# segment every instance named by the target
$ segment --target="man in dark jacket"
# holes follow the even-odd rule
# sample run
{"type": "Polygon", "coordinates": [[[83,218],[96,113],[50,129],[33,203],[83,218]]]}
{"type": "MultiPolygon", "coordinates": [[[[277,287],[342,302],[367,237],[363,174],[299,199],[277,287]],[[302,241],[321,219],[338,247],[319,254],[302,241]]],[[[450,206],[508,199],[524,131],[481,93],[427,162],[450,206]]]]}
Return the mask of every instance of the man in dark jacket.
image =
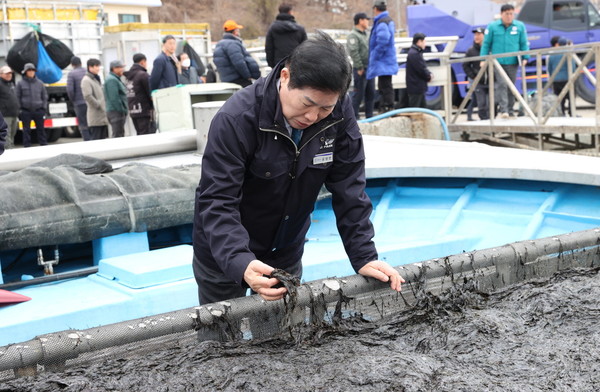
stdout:
{"type": "Polygon", "coordinates": [[[163,43],[162,52],[154,59],[152,72],[150,78],[150,86],[151,90],[166,88],[174,86],[178,84],[178,79],[177,75],[179,66],[179,63],[175,55],[176,41],[172,35],[168,35],[163,38],[163,43]]]}
{"type": "Polygon", "coordinates": [[[265,43],[265,52],[268,65],[272,68],[282,59],[287,56],[301,43],[308,38],[304,27],[296,23],[295,18],[292,13],[292,6],[284,3],[279,6],[279,13],[267,33],[265,43]]]}
{"type": "Polygon", "coordinates": [[[433,76],[427,67],[423,56],[423,52],[426,46],[426,36],[422,33],[414,33],[412,44],[408,52],[406,64],[406,79],[407,91],[409,103],[409,107],[417,107],[426,108],[426,103],[425,94],[427,90],[427,83],[431,80],[433,76]]]}
{"type": "Polygon", "coordinates": [[[19,116],[23,125],[23,143],[24,147],[31,147],[31,131],[30,126],[32,119],[35,123],[38,141],[40,145],[47,145],[47,137],[44,125],[44,118],[46,111],[48,97],[46,89],[43,83],[35,77],[36,69],[35,65],[31,63],[27,63],[24,67],[22,80],[16,85],[16,95],[19,101],[21,110],[19,116]]]}
{"type": "Polygon", "coordinates": [[[260,76],[260,70],[258,65],[245,48],[241,39],[239,29],[244,27],[231,20],[227,20],[223,25],[224,30],[223,39],[218,42],[213,53],[213,59],[222,82],[236,83],[244,87],[251,85],[253,79],[258,79],[260,76]]]}
{"type": "Polygon", "coordinates": [[[122,79],[125,65],[121,60],[114,60],[110,62],[110,72],[106,78],[104,86],[104,94],[106,102],[106,114],[112,130],[112,138],[124,137],[124,129],[128,111],[127,91],[122,79]]]}
{"type": "Polygon", "coordinates": [[[193,269],[199,288],[200,303],[204,304],[244,296],[248,287],[267,300],[278,300],[286,294],[286,288],[274,288],[280,281],[268,277],[277,267],[299,277],[302,271],[301,259],[312,210],[321,186],[325,185],[331,193],[339,231],[353,267],[358,273],[390,283],[392,289],[399,291],[402,279],[397,271],[385,262],[379,260],[372,238],[375,233],[369,219],[373,207],[365,191],[364,151],[360,132],[350,101],[346,94],[351,78],[351,68],[344,48],[324,33],[315,38],[305,41],[266,77],[233,95],[213,118],[203,159],[200,183],[197,189],[193,236],[194,252],[193,269]]]}
{"type": "MultiPolygon", "coordinates": [[[[472,110],[476,105],[478,108],[478,114],[480,119],[483,120],[489,119],[488,102],[488,97],[487,74],[484,74],[476,87],[467,111],[469,121],[473,120],[472,117],[472,110]]],[[[473,30],[474,36],[474,43],[467,51],[465,57],[480,57],[481,45],[484,38],[485,28],[479,27],[473,30]]],[[[463,68],[471,85],[481,68],[481,63],[478,59],[477,61],[469,61],[463,63],[463,68]]]]}
{"type": "Polygon", "coordinates": [[[369,19],[365,13],[358,13],[354,15],[354,29],[348,34],[346,47],[351,58],[353,66],[353,76],[354,88],[352,92],[352,101],[356,119],[360,118],[359,108],[364,97],[365,105],[365,118],[373,117],[375,90],[374,79],[368,80],[366,76],[367,72],[369,57],[369,53],[368,40],[366,31],[369,25],[369,19]]]}
{"type": "Polygon", "coordinates": [[[149,84],[149,75],[146,70],[147,60],[145,54],[138,53],[133,55],[133,64],[129,71],[123,73],[127,79],[127,97],[130,116],[132,120],[138,136],[157,132],[152,125],[153,111],[153,104],[149,84]]]}
{"type": "Polygon", "coordinates": [[[74,56],[71,60],[71,65],[73,69],[69,72],[67,79],[67,93],[75,111],[78,122],[78,127],[84,141],[90,141],[90,136],[87,121],[87,106],[81,90],[81,81],[86,73],[86,69],[82,67],[82,63],[80,57],[74,56]]]}
{"type": "Polygon", "coordinates": [[[5,144],[5,148],[9,149],[14,147],[14,138],[18,128],[19,102],[16,95],[12,69],[8,66],[4,66],[0,68],[0,113],[2,114],[7,125],[7,132],[5,144]]]}

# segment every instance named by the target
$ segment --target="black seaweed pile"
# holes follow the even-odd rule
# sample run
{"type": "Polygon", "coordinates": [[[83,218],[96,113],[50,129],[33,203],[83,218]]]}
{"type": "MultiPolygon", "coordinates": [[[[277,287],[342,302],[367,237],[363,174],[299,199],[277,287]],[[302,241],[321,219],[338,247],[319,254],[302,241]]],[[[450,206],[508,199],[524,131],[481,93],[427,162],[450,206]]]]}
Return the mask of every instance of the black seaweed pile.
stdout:
{"type": "Polygon", "coordinates": [[[42,373],[36,377],[11,380],[0,387],[0,391],[266,391],[580,391],[597,391],[600,386],[600,278],[596,269],[566,272],[544,281],[527,282],[490,294],[480,293],[467,282],[439,296],[422,293],[416,306],[382,322],[370,323],[354,319],[344,324],[322,330],[317,341],[293,342],[281,340],[229,343],[205,342],[188,346],[178,345],[133,358],[116,358],[59,373],[42,373]]]}

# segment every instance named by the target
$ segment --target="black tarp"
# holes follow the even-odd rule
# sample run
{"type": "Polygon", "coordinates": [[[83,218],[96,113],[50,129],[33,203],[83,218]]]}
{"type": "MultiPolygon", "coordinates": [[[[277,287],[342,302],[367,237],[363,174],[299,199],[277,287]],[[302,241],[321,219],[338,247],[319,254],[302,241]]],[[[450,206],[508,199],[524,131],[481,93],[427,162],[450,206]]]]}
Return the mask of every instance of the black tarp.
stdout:
{"type": "Polygon", "coordinates": [[[87,175],[83,172],[109,170],[101,162],[87,161],[71,157],[66,160],[73,166],[57,165],[55,161],[46,162],[45,166],[31,166],[21,170],[0,175],[0,250],[18,249],[48,245],[84,242],[103,237],[128,232],[141,232],[191,223],[193,218],[195,189],[200,175],[200,166],[193,166],[167,169],[141,164],[130,164],[110,173],[87,175]]]}

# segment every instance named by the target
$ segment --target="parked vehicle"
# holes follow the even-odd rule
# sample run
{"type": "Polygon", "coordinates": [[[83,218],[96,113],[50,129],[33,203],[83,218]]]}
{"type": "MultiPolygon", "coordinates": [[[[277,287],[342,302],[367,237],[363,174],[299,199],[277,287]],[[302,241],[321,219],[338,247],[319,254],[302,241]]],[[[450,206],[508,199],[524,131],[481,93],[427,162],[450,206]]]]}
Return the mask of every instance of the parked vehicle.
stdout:
{"type": "MultiPolygon", "coordinates": [[[[549,47],[551,37],[557,35],[566,37],[575,44],[594,42],[600,38],[600,14],[590,0],[527,0],[519,11],[517,18],[526,25],[531,50],[549,47]]],[[[458,36],[459,40],[455,49],[455,56],[462,57],[473,41],[473,28],[484,27],[500,15],[500,4],[490,0],[466,0],[459,2],[436,1],[420,5],[407,6],[408,31],[410,36],[419,31],[429,36],[458,36]]],[[[460,64],[452,64],[452,75],[455,87],[453,93],[455,102],[465,96],[467,88],[466,76],[460,64]]],[[[580,77],[576,84],[576,94],[588,102],[595,103],[595,88],[586,77],[580,77]]],[[[535,59],[531,58],[527,68],[532,70],[531,74],[535,74],[535,59]]],[[[438,95],[430,91],[429,102],[436,100],[438,95]]],[[[588,64],[588,68],[594,73],[594,64],[588,64]]],[[[535,89],[535,81],[532,80],[531,89],[535,89]]],[[[517,83],[517,88],[521,90],[521,83],[517,83]]]]}
{"type": "MultiPolygon", "coordinates": [[[[103,21],[103,8],[101,3],[77,3],[38,1],[31,1],[25,2],[19,1],[1,0],[0,5],[2,9],[0,13],[0,29],[2,33],[0,40],[0,63],[6,63],[6,56],[11,47],[34,28],[59,40],[68,46],[85,63],[89,57],[100,58],[103,21]]],[[[73,107],[68,98],[66,90],[66,82],[69,69],[64,69],[61,81],[46,86],[49,98],[45,127],[48,132],[48,141],[53,142],[64,134],[68,135],[77,133],[77,121],[73,107]]]]}

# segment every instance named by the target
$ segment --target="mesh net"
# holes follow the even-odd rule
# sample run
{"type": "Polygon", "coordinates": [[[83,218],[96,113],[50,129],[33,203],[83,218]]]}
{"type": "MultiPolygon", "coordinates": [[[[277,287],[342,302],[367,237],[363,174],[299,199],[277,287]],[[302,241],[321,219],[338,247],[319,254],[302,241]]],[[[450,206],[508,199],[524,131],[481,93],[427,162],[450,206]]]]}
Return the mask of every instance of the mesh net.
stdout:
{"type": "Polygon", "coordinates": [[[28,342],[0,347],[0,382],[46,371],[61,371],[70,367],[93,363],[109,358],[143,355],[173,344],[190,347],[201,341],[215,340],[223,342],[241,340],[262,340],[277,337],[293,342],[308,341],[325,329],[352,320],[371,322],[382,320],[414,306],[417,302],[431,300],[429,294],[451,293],[458,286],[469,285],[478,292],[487,293],[527,280],[548,277],[558,272],[578,268],[598,268],[600,264],[600,230],[596,229],[538,240],[515,243],[496,248],[456,255],[398,267],[406,282],[401,293],[392,292],[387,284],[357,275],[315,281],[296,287],[282,301],[265,301],[256,295],[160,315],[79,331],[67,331],[41,336],[28,342]]]}

